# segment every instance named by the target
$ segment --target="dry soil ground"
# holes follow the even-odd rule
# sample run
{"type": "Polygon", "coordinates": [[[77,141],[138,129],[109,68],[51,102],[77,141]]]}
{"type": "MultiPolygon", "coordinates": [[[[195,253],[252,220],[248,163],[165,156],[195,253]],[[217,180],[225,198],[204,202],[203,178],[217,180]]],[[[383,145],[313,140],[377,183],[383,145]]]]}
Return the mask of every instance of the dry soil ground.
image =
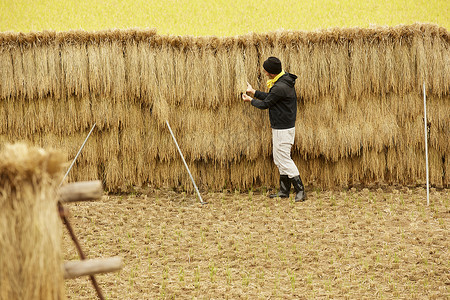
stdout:
{"type": "MultiPolygon", "coordinates": [[[[268,199],[264,191],[244,193],[230,192],[202,194],[208,204],[202,206],[194,195],[167,191],[151,191],[130,195],[108,195],[96,202],[67,205],[71,212],[70,220],[88,258],[118,256],[124,259],[123,271],[96,276],[107,299],[355,299],[448,299],[450,287],[450,252],[449,245],[450,209],[450,190],[431,190],[429,207],[426,203],[426,191],[422,188],[390,188],[385,190],[308,191],[308,201],[294,204],[292,199],[268,199]]],[[[68,299],[96,299],[96,294],[88,278],[66,281],[68,299]]],[[[68,234],[65,230],[63,245],[66,259],[77,259],[78,255],[68,234]]]]}

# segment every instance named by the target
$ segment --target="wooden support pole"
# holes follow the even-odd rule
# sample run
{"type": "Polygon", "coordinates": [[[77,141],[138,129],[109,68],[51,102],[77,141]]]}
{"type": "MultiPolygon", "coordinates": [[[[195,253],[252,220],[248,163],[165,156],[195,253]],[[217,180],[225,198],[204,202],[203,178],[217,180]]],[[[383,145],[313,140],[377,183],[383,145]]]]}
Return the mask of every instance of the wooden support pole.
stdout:
{"type": "Polygon", "coordinates": [[[64,218],[68,217],[70,213],[68,208],[61,206],[59,208],[59,214],[60,218],[64,218]]]}
{"type": "Polygon", "coordinates": [[[425,136],[424,134],[425,140],[425,149],[426,169],[426,181],[427,201],[428,207],[430,203],[429,198],[429,172],[428,153],[428,132],[427,117],[426,98],[426,85],[424,81],[423,86],[424,108],[424,126],[425,136]]]}
{"type": "MultiPolygon", "coordinates": [[[[86,260],[86,258],[83,252],[74,232],[67,217],[63,206],[61,202],[59,200],[58,203],[58,209],[60,216],[70,235],[76,247],[80,257],[82,260],[86,260]]],[[[104,300],[105,299],[97,282],[94,275],[89,275],[91,281],[95,289],[100,300],[104,300]]]]}
{"type": "Polygon", "coordinates": [[[100,180],[95,181],[88,181],[71,183],[63,186],[60,188],[59,193],[60,201],[63,203],[81,201],[88,201],[100,199],[103,194],[102,184],[100,180]]]}
{"type": "Polygon", "coordinates": [[[64,270],[64,279],[70,279],[82,276],[91,275],[102,273],[105,273],[117,271],[123,268],[122,262],[122,258],[118,257],[111,257],[113,258],[96,259],[92,259],[77,261],[73,261],[65,262],[63,266],[64,270]]]}

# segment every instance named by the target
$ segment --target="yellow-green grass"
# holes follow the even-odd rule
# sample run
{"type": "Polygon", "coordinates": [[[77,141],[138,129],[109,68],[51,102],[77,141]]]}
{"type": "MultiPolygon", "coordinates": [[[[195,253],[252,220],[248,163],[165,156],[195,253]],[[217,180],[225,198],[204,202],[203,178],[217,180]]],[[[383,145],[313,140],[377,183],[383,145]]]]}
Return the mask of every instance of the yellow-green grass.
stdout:
{"type": "Polygon", "coordinates": [[[450,20],[449,15],[450,2],[442,0],[419,0],[415,1],[395,0],[372,0],[364,1],[350,0],[300,1],[294,0],[262,1],[196,0],[170,0],[164,1],[146,0],[106,1],[70,0],[65,1],[43,0],[32,1],[18,0],[2,0],[0,4],[0,31],[30,32],[47,30],[64,31],[75,29],[91,31],[116,28],[156,28],[158,33],[165,34],[205,36],[203,35],[231,36],[245,34],[251,32],[266,32],[280,29],[301,30],[313,30],[334,27],[370,27],[371,25],[390,26],[420,22],[434,23],[449,29],[450,20]]]}

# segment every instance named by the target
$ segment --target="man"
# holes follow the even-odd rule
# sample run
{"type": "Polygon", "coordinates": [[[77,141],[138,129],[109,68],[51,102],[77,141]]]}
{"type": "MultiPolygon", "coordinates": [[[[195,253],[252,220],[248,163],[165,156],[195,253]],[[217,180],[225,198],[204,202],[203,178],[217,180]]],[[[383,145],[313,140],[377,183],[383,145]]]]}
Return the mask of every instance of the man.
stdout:
{"type": "Polygon", "coordinates": [[[298,169],[291,157],[291,148],[294,142],[295,132],[295,126],[297,107],[297,98],[294,86],[297,76],[283,71],[281,61],[275,57],[269,57],[263,64],[264,73],[269,79],[266,84],[270,91],[267,93],[253,89],[251,85],[247,83],[247,93],[242,95],[242,99],[246,102],[251,102],[252,105],[260,109],[269,109],[269,117],[272,130],[273,154],[274,161],[280,172],[280,189],[278,193],[269,195],[272,198],[277,197],[288,198],[292,183],[295,193],[295,202],[306,201],[306,195],[302,181],[300,177],[298,169]]]}

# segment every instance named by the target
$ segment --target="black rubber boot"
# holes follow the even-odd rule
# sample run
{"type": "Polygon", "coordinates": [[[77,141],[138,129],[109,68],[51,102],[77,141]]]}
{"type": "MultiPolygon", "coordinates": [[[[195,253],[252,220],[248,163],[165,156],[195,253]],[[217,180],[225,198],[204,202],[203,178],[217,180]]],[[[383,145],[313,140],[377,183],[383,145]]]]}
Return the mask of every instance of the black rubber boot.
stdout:
{"type": "Polygon", "coordinates": [[[290,179],[293,185],[295,193],[296,193],[295,200],[295,202],[301,202],[306,200],[306,193],[301,179],[300,176],[297,176],[290,179]]]}
{"type": "Polygon", "coordinates": [[[289,198],[289,196],[291,185],[291,181],[288,176],[289,175],[280,175],[280,191],[276,194],[270,194],[269,197],[272,198],[280,197],[281,198],[289,198]]]}

